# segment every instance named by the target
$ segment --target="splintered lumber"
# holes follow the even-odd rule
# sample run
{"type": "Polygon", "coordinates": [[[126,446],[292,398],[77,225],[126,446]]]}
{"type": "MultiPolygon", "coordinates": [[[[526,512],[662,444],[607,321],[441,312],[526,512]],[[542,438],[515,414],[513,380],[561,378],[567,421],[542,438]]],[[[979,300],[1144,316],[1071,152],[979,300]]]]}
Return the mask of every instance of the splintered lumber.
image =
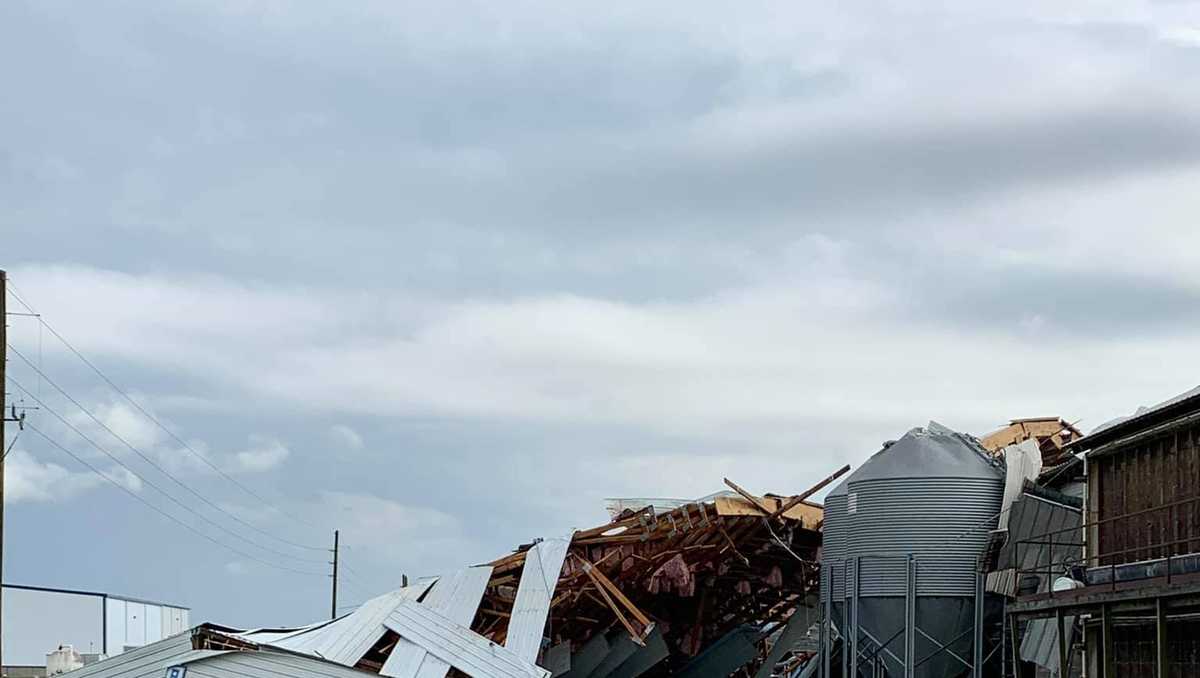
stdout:
{"type": "Polygon", "coordinates": [[[772,520],[777,518],[819,491],[849,471],[851,467],[847,464],[803,493],[794,497],[774,511],[770,516],[772,520]]]}
{"type": "Polygon", "coordinates": [[[724,477],[724,483],[760,510],[762,514],[768,516],[772,514],[773,509],[765,505],[761,499],[753,495],[729,479],[724,477]]]}

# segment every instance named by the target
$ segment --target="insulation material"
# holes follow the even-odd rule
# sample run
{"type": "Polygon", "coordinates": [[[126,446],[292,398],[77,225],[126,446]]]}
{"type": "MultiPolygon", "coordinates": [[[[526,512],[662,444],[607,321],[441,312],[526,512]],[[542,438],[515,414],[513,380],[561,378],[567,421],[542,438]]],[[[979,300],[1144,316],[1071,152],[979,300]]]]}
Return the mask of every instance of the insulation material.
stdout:
{"type": "Polygon", "coordinates": [[[1004,447],[1003,454],[1006,466],[1006,475],[1001,510],[997,527],[1004,530],[1008,524],[1008,511],[1012,505],[1022,494],[1026,481],[1036,482],[1042,470],[1042,455],[1036,440],[1030,439],[1017,444],[1004,447]]]}

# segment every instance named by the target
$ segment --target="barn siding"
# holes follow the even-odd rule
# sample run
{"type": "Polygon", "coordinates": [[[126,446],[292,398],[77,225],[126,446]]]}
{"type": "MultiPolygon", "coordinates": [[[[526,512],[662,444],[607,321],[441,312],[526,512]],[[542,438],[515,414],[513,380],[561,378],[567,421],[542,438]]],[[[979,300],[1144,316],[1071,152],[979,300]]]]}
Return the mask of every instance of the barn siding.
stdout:
{"type": "Polygon", "coordinates": [[[1200,424],[1192,423],[1154,437],[1136,441],[1125,447],[1089,460],[1089,491],[1095,499],[1093,520],[1119,519],[1101,524],[1095,532],[1097,543],[1093,553],[1102,565],[1118,564],[1182,554],[1200,552],[1200,500],[1179,506],[1125,518],[1117,517],[1200,496],[1200,424]]]}

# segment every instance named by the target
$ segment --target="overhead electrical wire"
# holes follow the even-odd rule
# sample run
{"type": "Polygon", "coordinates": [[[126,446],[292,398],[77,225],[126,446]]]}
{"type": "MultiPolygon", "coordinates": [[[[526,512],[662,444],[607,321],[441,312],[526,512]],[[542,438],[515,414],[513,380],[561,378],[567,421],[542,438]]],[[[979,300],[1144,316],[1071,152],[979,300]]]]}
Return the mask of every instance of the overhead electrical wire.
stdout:
{"type": "MultiPolygon", "coordinates": [[[[180,480],[108,426],[61,387],[18,350],[9,343],[8,348],[50,386],[57,391],[96,424],[155,469],[213,509],[240,524],[263,535],[289,545],[293,544],[242,519],[213,502],[189,485],[180,480]]],[[[303,562],[323,562],[315,559],[302,558],[288,554],[276,552],[277,554],[303,562]]],[[[44,406],[41,400],[30,392],[26,391],[40,406],[44,406]]],[[[259,544],[258,546],[267,550],[272,550],[259,544]]]]}
{"type": "MultiPolygon", "coordinates": [[[[40,327],[45,329],[110,387],[139,412],[184,449],[229,482],[270,510],[295,522],[310,528],[315,526],[280,509],[253,490],[237,480],[196,450],[121,388],[51,325],[14,289],[10,279],[7,291],[38,320],[40,327]]],[[[308,545],[288,540],[269,533],[271,538],[297,548],[316,551],[327,551],[326,547],[308,545]]],[[[39,378],[43,378],[39,370],[39,378]]]]}
{"type": "MultiPolygon", "coordinates": [[[[218,529],[234,537],[255,547],[281,557],[303,562],[324,563],[324,561],[302,558],[279,551],[251,540],[206,516],[193,508],[185,504],[176,497],[128,466],[118,457],[89,437],[11,376],[6,375],[7,379],[33,400],[44,410],[94,448],[109,458],[119,466],[184,510],[194,515],[218,529]]],[[[146,461],[183,487],[190,489],[188,485],[170,475],[136,448],[131,445],[97,419],[48,377],[45,381],[57,390],[93,420],[146,461]]]]}
{"type": "Polygon", "coordinates": [[[133,498],[144,505],[204,539],[237,555],[273,568],[303,575],[314,576],[326,576],[325,573],[312,572],[292,568],[267,561],[216,539],[150,502],[117,480],[108,475],[49,436],[33,425],[26,422],[27,428],[42,438],[51,445],[89,469],[101,478],[114,485],[133,498]]]}

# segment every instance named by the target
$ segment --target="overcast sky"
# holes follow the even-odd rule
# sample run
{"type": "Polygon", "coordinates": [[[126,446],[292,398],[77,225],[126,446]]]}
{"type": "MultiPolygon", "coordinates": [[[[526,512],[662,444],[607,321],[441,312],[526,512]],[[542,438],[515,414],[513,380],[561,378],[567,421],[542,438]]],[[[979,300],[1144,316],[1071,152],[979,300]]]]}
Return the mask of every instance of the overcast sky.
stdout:
{"type": "Polygon", "coordinates": [[[1017,416],[1061,415],[1088,427],[1195,386],[1200,323],[1200,4],[1189,2],[736,3],[417,2],[293,3],[280,1],[28,2],[0,2],[0,260],[23,297],[139,404],[259,499],[219,475],[133,409],[28,317],[10,317],[10,342],[131,446],[124,446],[10,354],[10,374],[73,425],[175,499],[242,537],[220,531],[121,470],[45,410],[29,412],[34,425],[156,506],[243,553],[217,547],[138,503],[29,431],[22,435],[7,463],[6,582],[101,590],[191,605],[194,619],[248,625],[305,622],[327,614],[327,579],[265,566],[262,561],[321,571],[325,554],[269,539],[229,519],[147,465],[133,447],[231,515],[289,542],[322,547],[341,528],[351,575],[340,600],[354,603],[410,577],[489,560],[530,539],[602,522],[604,496],[704,496],[728,476],[757,491],[796,492],[927,420],[982,434],[1017,416]]]}

